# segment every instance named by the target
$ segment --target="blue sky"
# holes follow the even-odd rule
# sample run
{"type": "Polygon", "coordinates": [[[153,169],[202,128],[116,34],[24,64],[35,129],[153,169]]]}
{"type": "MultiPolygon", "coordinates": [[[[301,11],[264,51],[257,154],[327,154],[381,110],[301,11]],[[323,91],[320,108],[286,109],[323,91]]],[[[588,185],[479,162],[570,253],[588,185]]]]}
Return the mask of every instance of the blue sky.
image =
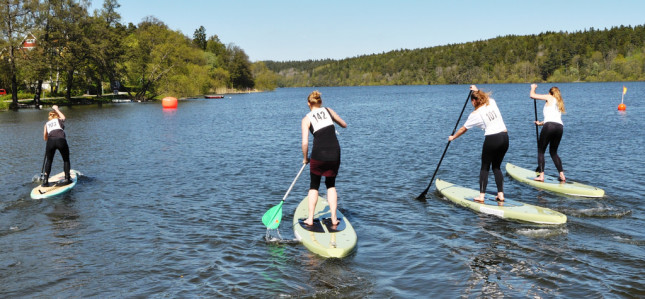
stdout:
{"type": "MultiPolygon", "coordinates": [[[[572,32],[591,28],[601,29],[622,25],[645,25],[645,0],[587,1],[552,0],[533,1],[487,0],[473,1],[395,0],[391,1],[369,0],[284,1],[276,0],[120,0],[121,23],[138,23],[147,16],[154,16],[172,28],[192,38],[194,31],[201,26],[205,27],[207,36],[218,35],[223,44],[234,43],[246,52],[251,61],[266,60],[282,61],[332,58],[337,59],[386,52],[399,49],[412,49],[487,39],[510,34],[518,35],[537,34],[547,31],[567,31],[572,32]]],[[[92,0],[91,10],[102,7],[103,0],[92,0]]]]}

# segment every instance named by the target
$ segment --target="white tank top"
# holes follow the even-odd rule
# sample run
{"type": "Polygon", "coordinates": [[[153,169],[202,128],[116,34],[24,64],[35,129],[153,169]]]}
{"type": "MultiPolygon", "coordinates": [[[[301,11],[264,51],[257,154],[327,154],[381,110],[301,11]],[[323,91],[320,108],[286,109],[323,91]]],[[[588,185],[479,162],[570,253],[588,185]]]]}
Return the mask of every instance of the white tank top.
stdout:
{"type": "Polygon", "coordinates": [[[489,98],[489,103],[480,107],[476,110],[470,114],[464,126],[466,129],[470,129],[476,126],[484,130],[486,135],[491,135],[499,133],[507,130],[505,126],[504,122],[498,107],[494,99],[489,98]]]}
{"type": "Polygon", "coordinates": [[[325,127],[329,126],[333,126],[333,121],[331,116],[327,109],[320,107],[321,108],[316,108],[310,111],[307,115],[309,119],[313,129],[313,133],[325,127]]]}
{"type": "Polygon", "coordinates": [[[551,122],[559,123],[559,124],[563,125],[563,123],[561,117],[561,113],[557,107],[557,101],[558,100],[554,101],[552,105],[548,106],[546,102],[543,109],[544,123],[551,122]]]}

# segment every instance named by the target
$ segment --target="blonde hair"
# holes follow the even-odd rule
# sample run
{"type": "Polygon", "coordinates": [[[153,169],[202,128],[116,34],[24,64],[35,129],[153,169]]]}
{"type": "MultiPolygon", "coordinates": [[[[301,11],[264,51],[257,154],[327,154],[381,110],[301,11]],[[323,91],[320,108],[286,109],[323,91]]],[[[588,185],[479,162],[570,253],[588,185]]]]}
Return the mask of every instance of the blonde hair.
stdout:
{"type": "Polygon", "coordinates": [[[55,111],[50,111],[48,117],[49,120],[51,120],[55,118],[59,118],[60,117],[58,113],[55,111]]]}
{"type": "Polygon", "coordinates": [[[307,99],[309,104],[313,106],[318,106],[322,105],[322,101],[321,94],[319,91],[315,90],[309,95],[307,99]]]}
{"type": "Polygon", "coordinates": [[[474,91],[471,95],[471,99],[476,101],[475,102],[474,106],[476,110],[477,109],[482,106],[484,105],[488,105],[489,101],[489,97],[491,93],[487,93],[480,90],[476,90],[478,91],[474,91]]]}
{"type": "Polygon", "coordinates": [[[559,111],[564,114],[565,113],[566,113],[564,102],[560,92],[559,88],[555,87],[553,87],[549,90],[549,94],[556,98],[557,102],[557,106],[559,111]]]}

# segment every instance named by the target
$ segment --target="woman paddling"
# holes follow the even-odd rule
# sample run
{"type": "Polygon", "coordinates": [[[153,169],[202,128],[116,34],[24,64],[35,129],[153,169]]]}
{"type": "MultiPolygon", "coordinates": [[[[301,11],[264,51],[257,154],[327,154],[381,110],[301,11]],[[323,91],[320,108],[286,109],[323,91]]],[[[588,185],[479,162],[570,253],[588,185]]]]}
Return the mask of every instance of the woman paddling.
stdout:
{"type": "Polygon", "coordinates": [[[308,194],[308,218],[303,222],[308,225],[313,225],[313,217],[318,198],[318,191],[322,176],[325,176],[325,184],[327,188],[327,198],[331,214],[332,225],[338,225],[340,221],[337,218],[337,191],[335,187],[335,181],[338,171],[340,163],[340,147],[336,135],[336,131],[334,122],[344,128],[348,127],[344,120],[340,118],[336,112],[330,108],[322,107],[321,93],[317,91],[313,91],[308,97],[307,103],[310,111],[301,121],[302,142],[303,164],[310,163],[310,188],[308,194]],[[311,159],[308,158],[309,131],[314,135],[311,159]]]}
{"type": "Polygon", "coordinates": [[[72,183],[70,175],[70,169],[69,148],[66,139],[66,135],[64,131],[66,117],[59,109],[57,105],[54,105],[49,113],[48,120],[44,127],[43,137],[46,142],[46,155],[45,174],[42,186],[47,188],[49,185],[48,179],[51,171],[52,163],[56,150],[60,152],[64,162],[64,167],[65,179],[62,184],[65,185],[72,183]]]}
{"type": "Polygon", "coordinates": [[[481,158],[481,165],[479,179],[479,187],[480,195],[473,201],[483,203],[485,199],[485,193],[488,181],[489,170],[492,166],[497,188],[497,195],[496,200],[500,201],[504,201],[503,183],[503,174],[500,168],[503,159],[509,147],[509,139],[504,121],[497,105],[494,99],[490,98],[490,94],[479,90],[475,85],[471,85],[469,90],[473,91],[471,95],[471,102],[475,109],[469,116],[464,125],[453,135],[449,136],[450,141],[454,140],[471,128],[476,126],[484,130],[485,139],[483,144],[481,158]]]}
{"type": "Polygon", "coordinates": [[[534,179],[537,181],[544,181],[545,158],[544,157],[547,145],[549,147],[550,155],[559,173],[559,180],[563,182],[566,180],[563,170],[561,159],[558,155],[557,150],[563,134],[563,123],[561,117],[562,113],[566,113],[564,103],[560,91],[557,87],[553,87],[549,90],[549,94],[535,94],[537,84],[531,84],[530,97],[536,100],[543,100],[546,102],[543,109],[544,121],[535,121],[535,125],[543,126],[539,136],[538,147],[538,167],[537,172],[540,174],[534,179]]]}

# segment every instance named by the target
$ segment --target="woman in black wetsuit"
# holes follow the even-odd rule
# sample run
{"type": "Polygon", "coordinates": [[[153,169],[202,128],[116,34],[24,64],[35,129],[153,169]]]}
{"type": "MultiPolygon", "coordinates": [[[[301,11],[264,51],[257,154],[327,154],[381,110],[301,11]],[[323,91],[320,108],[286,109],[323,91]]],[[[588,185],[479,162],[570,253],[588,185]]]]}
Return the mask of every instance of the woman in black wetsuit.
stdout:
{"type": "Polygon", "coordinates": [[[66,117],[59,109],[57,105],[54,105],[49,113],[49,121],[45,124],[44,129],[43,137],[46,142],[46,159],[44,180],[42,186],[46,187],[50,186],[48,180],[50,175],[53,158],[57,149],[61,153],[64,163],[65,180],[63,184],[71,184],[70,169],[71,169],[69,155],[69,148],[66,140],[66,136],[64,130],[66,117]]]}
{"type": "Polygon", "coordinates": [[[322,101],[320,92],[314,90],[308,97],[308,105],[310,112],[301,120],[302,142],[303,164],[310,163],[310,173],[311,177],[310,188],[308,195],[309,201],[309,209],[308,218],[303,222],[308,225],[313,225],[313,216],[315,207],[317,203],[321,178],[323,175],[325,178],[325,184],[327,188],[327,198],[331,212],[332,225],[336,225],[340,222],[337,218],[337,192],[335,186],[335,181],[338,171],[340,163],[340,147],[336,136],[336,132],[334,122],[344,128],[348,127],[344,120],[338,116],[336,112],[330,108],[322,107],[322,101]],[[311,132],[314,137],[310,160],[308,156],[309,133],[311,132]]]}

